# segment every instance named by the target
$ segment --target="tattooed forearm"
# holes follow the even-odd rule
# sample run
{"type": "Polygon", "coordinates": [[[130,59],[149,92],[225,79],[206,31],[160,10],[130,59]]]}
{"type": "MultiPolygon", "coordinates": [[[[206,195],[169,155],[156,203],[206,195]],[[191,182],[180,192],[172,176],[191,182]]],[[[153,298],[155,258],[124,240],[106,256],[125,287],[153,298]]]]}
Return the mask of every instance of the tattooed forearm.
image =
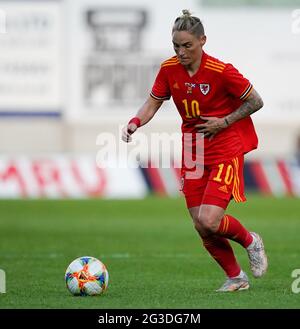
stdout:
{"type": "Polygon", "coordinates": [[[257,111],[261,108],[263,107],[263,101],[259,94],[258,94],[254,88],[249,96],[239,108],[230,114],[225,117],[225,122],[229,125],[235,122],[248,116],[257,111]]]}

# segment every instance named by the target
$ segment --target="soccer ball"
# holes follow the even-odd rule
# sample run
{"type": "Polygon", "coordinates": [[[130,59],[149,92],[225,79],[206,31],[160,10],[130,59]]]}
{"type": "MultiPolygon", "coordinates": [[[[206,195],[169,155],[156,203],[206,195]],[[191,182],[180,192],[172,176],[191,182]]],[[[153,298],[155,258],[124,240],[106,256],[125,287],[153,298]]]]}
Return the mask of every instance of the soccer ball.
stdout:
{"type": "Polygon", "coordinates": [[[83,256],[85,257],[80,257],[74,260],[68,267],[65,274],[65,279],[66,285],[68,289],[72,294],[76,296],[99,295],[103,293],[107,289],[109,277],[108,272],[104,264],[99,260],[93,257],[87,256],[83,256]]]}

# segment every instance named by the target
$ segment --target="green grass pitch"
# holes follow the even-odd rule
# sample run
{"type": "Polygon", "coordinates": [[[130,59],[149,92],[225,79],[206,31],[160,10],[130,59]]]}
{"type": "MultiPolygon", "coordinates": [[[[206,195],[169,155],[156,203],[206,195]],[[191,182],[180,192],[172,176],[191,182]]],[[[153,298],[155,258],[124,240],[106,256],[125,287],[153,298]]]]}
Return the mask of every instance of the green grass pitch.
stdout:
{"type": "Polygon", "coordinates": [[[250,291],[222,294],[214,292],[225,280],[223,272],[203,248],[189,217],[183,199],[162,199],[151,197],[141,201],[131,200],[28,200],[22,201],[6,200],[0,201],[0,268],[6,272],[6,294],[0,294],[0,308],[96,308],[100,309],[117,308],[193,308],[197,309],[234,308],[300,308],[299,295],[292,292],[291,286],[294,279],[291,275],[293,270],[300,267],[300,200],[291,198],[264,198],[253,195],[248,197],[248,202],[243,204],[231,204],[227,212],[240,219],[247,228],[259,232],[263,236],[269,259],[269,271],[262,279],[254,279],[249,272],[247,254],[243,248],[233,243],[238,259],[251,278],[250,291]],[[67,291],[64,280],[64,273],[69,263],[76,258],[85,255],[97,257],[106,264],[110,277],[108,290],[104,295],[93,297],[74,297],[67,291]]]}

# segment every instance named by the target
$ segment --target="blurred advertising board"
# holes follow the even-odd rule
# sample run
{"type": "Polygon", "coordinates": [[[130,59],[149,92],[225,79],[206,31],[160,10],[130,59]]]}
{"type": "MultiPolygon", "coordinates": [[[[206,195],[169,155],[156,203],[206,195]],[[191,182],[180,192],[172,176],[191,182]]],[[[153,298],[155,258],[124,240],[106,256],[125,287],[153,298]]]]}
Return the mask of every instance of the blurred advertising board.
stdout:
{"type": "MultiPolygon", "coordinates": [[[[164,168],[154,163],[146,163],[140,162],[130,166],[124,157],[123,162],[116,159],[110,159],[109,166],[104,162],[96,164],[94,156],[84,154],[80,155],[54,154],[55,155],[26,156],[26,155],[14,157],[10,156],[0,156],[0,199],[17,198],[52,198],[56,199],[67,198],[86,198],[139,199],[149,195],[178,197],[181,193],[181,177],[180,168],[173,165],[168,168],[164,168]]],[[[256,160],[246,161],[244,171],[246,192],[257,192],[267,195],[280,196],[300,196],[300,166],[296,160],[273,159],[271,160],[256,160]]]]}
{"type": "Polygon", "coordinates": [[[56,155],[38,156],[32,157],[28,156],[8,157],[0,157],[0,198],[88,198],[92,197],[97,198],[141,198],[146,195],[147,189],[141,174],[137,168],[109,168],[101,168],[97,166],[94,156],[86,155],[71,156],[58,154],[56,155]]]}

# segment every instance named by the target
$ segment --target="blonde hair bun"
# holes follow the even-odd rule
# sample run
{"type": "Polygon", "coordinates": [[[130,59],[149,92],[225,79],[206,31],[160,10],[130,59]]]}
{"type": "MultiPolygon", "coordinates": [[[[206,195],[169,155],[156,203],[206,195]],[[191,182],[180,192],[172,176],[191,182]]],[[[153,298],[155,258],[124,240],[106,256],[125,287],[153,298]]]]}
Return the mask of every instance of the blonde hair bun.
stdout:
{"type": "Polygon", "coordinates": [[[191,16],[191,14],[189,10],[185,9],[182,10],[183,16],[191,16]]]}

